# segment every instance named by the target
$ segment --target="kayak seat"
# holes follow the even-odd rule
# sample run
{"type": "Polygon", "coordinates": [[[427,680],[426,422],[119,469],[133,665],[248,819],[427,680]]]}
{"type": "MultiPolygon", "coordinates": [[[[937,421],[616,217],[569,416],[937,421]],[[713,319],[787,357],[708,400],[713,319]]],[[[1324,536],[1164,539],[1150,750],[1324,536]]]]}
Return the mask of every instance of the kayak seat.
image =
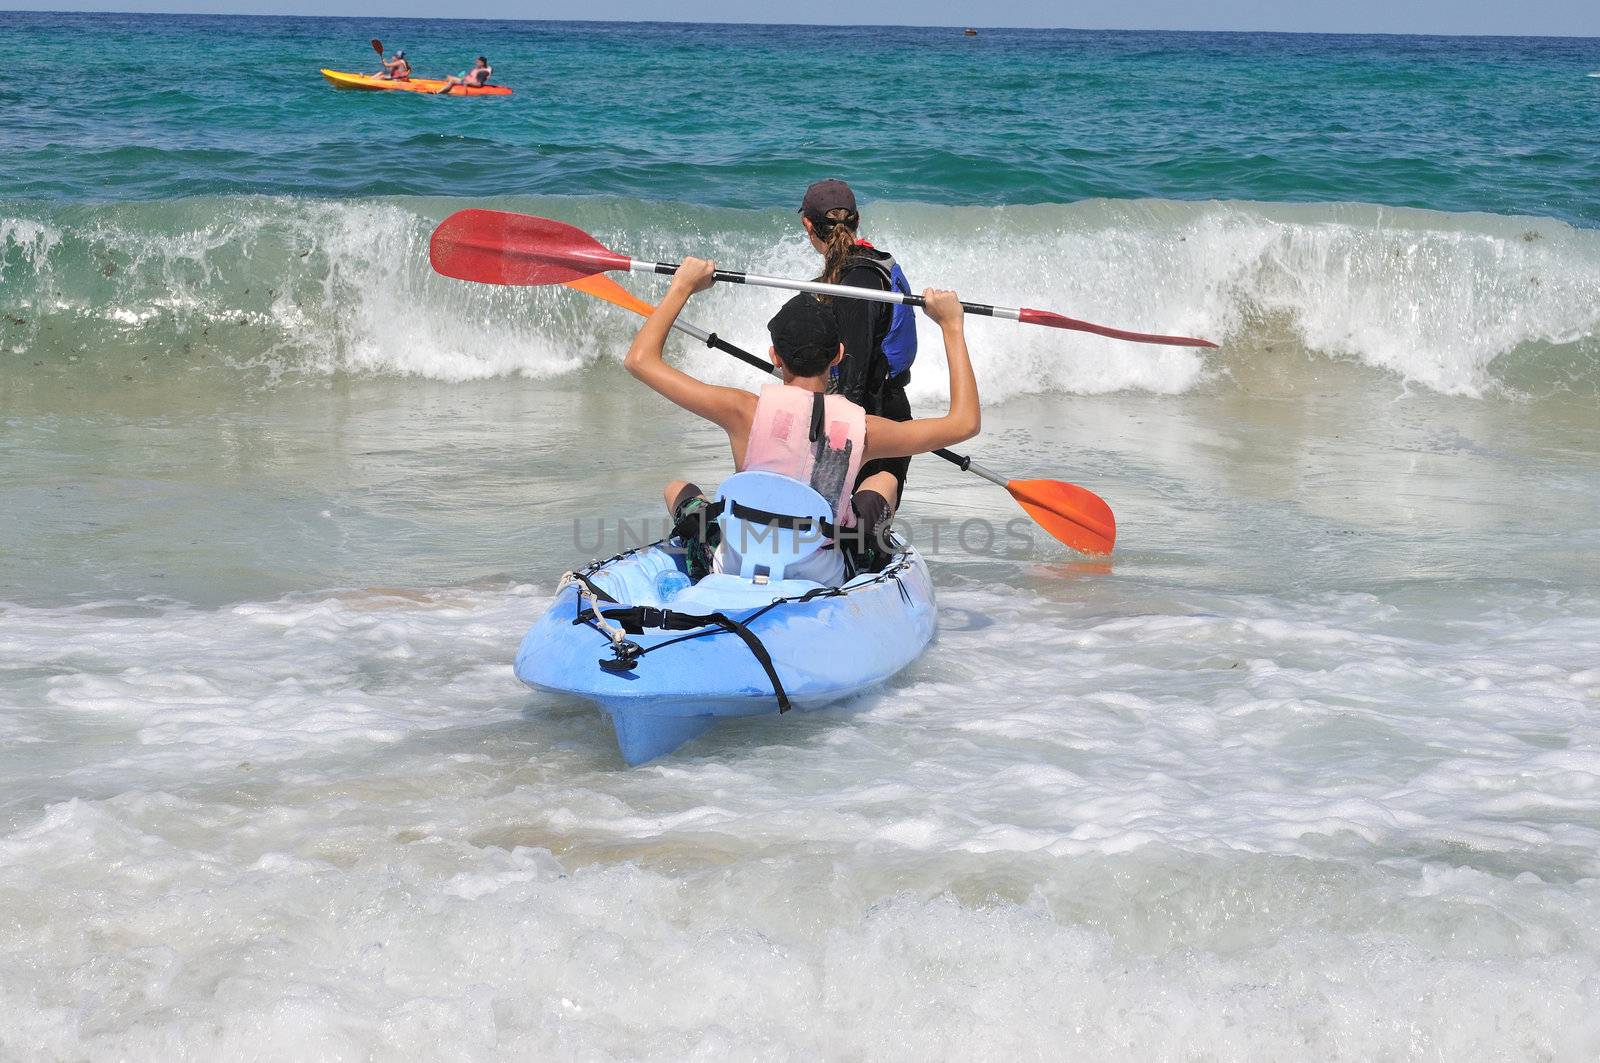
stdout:
{"type": "Polygon", "coordinates": [[[774,472],[746,471],[727,478],[718,489],[716,505],[722,540],[721,553],[722,571],[753,581],[772,582],[783,580],[788,569],[812,558],[827,545],[832,529],[833,507],[811,486],[774,472]]]}
{"type": "Polygon", "coordinates": [[[785,579],[759,585],[733,574],[711,573],[673,597],[669,608],[679,612],[698,613],[711,613],[721,611],[740,611],[759,608],[770,604],[775,597],[799,597],[824,585],[802,579],[785,579]]]}

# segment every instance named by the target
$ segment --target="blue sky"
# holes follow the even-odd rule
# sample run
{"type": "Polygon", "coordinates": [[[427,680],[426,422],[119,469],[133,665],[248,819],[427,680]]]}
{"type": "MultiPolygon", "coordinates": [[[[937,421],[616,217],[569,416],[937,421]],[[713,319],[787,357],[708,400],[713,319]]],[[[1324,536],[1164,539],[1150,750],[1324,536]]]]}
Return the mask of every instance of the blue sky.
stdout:
{"type": "Polygon", "coordinates": [[[158,11],[258,14],[360,15],[366,17],[461,17],[784,22],[1007,26],[1060,26],[1086,28],[1214,29],[1329,32],[1468,33],[1527,35],[1600,36],[1600,0],[1331,0],[1325,3],[1291,0],[1120,0],[1113,2],[1071,2],[1067,0],[669,0],[589,0],[585,4],[494,0],[454,0],[444,9],[429,0],[393,0],[380,4],[355,0],[0,0],[0,9],[158,11]]]}

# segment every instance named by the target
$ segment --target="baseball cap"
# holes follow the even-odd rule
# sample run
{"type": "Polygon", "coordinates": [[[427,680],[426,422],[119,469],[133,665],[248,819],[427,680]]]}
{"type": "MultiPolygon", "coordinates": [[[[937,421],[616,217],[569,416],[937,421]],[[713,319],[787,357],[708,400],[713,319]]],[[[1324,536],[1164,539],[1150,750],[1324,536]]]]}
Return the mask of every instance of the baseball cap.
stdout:
{"type": "Polygon", "coordinates": [[[833,309],[807,293],[800,293],[786,302],[767,324],[773,345],[783,363],[797,376],[816,376],[824,370],[838,353],[840,342],[837,320],[833,309]]]}
{"type": "Polygon", "coordinates": [[[842,208],[852,215],[858,215],[856,199],[849,185],[842,180],[829,178],[815,182],[808,187],[804,195],[799,212],[815,221],[825,220],[829,211],[842,208]]]}

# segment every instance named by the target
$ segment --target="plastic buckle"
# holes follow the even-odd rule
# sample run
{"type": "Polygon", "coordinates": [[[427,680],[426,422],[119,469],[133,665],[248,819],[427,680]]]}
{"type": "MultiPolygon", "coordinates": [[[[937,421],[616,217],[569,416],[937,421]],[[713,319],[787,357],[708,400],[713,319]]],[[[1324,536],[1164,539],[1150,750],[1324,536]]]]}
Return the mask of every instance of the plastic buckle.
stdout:
{"type": "Polygon", "coordinates": [[[604,670],[614,673],[630,671],[636,666],[638,658],[642,652],[641,646],[629,640],[623,640],[612,645],[613,657],[609,659],[602,658],[598,660],[599,666],[604,670]]]}

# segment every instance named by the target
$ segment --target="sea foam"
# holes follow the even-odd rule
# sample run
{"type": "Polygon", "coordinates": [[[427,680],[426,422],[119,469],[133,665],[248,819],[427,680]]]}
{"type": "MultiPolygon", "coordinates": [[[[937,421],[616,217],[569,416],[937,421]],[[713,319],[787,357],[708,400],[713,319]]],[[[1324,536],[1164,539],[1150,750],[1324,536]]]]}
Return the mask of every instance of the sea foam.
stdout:
{"type": "MultiPolygon", "coordinates": [[[[1261,370],[1306,377],[1328,359],[1348,361],[1451,396],[1596,391],[1600,374],[1600,234],[1549,220],[1348,205],[1087,201],[1068,205],[945,208],[916,204],[878,204],[868,213],[867,235],[900,255],[916,286],[951,286],[973,301],[1039,307],[1118,327],[1212,338],[1221,352],[1132,344],[975,318],[968,333],[986,398],[1053,391],[1183,393],[1261,370]]],[[[11,210],[0,222],[0,258],[7,347],[51,364],[79,350],[108,365],[137,354],[161,365],[191,365],[200,355],[277,374],[380,373],[462,381],[509,375],[548,376],[620,360],[638,319],[568,290],[475,286],[433,275],[424,251],[434,222],[460,204],[438,199],[317,200],[244,198],[11,210]]],[[[786,214],[603,200],[507,199],[485,205],[561,217],[638,258],[712,257],[729,267],[794,277],[810,277],[819,263],[786,214]]],[[[766,347],[765,321],[785,297],[782,292],[728,287],[695,299],[685,317],[755,351],[766,347]]],[[[922,347],[913,397],[935,399],[945,389],[938,334],[919,318],[922,347]]],[[[681,339],[673,341],[696,371],[722,381],[751,381],[745,368],[681,339]]],[[[665,282],[641,277],[626,283],[647,300],[660,297],[665,282]]]]}
{"type": "Polygon", "coordinates": [[[348,592],[200,611],[174,603],[0,609],[0,668],[10,675],[0,886],[9,930],[0,943],[0,1049],[13,1056],[153,1058],[544,1055],[645,1058],[1051,1059],[1064,1052],[1110,1059],[1335,1059],[1520,1056],[1581,1060],[1600,1048],[1600,919],[1593,667],[1583,652],[1600,638],[1592,596],[1531,605],[1513,585],[1403,616],[1365,594],[1147,596],[1140,615],[1105,615],[1091,602],[974,586],[946,589],[946,610],[995,618],[992,626],[950,625],[933,654],[888,688],[835,710],[751,719],[652,767],[621,771],[597,711],[517,689],[503,657],[546,592],[519,585],[408,595],[348,592]],[[1033,631],[1033,665],[1019,668],[1015,631],[1033,631]],[[974,675],[1006,675],[974,697],[974,675]]]}

